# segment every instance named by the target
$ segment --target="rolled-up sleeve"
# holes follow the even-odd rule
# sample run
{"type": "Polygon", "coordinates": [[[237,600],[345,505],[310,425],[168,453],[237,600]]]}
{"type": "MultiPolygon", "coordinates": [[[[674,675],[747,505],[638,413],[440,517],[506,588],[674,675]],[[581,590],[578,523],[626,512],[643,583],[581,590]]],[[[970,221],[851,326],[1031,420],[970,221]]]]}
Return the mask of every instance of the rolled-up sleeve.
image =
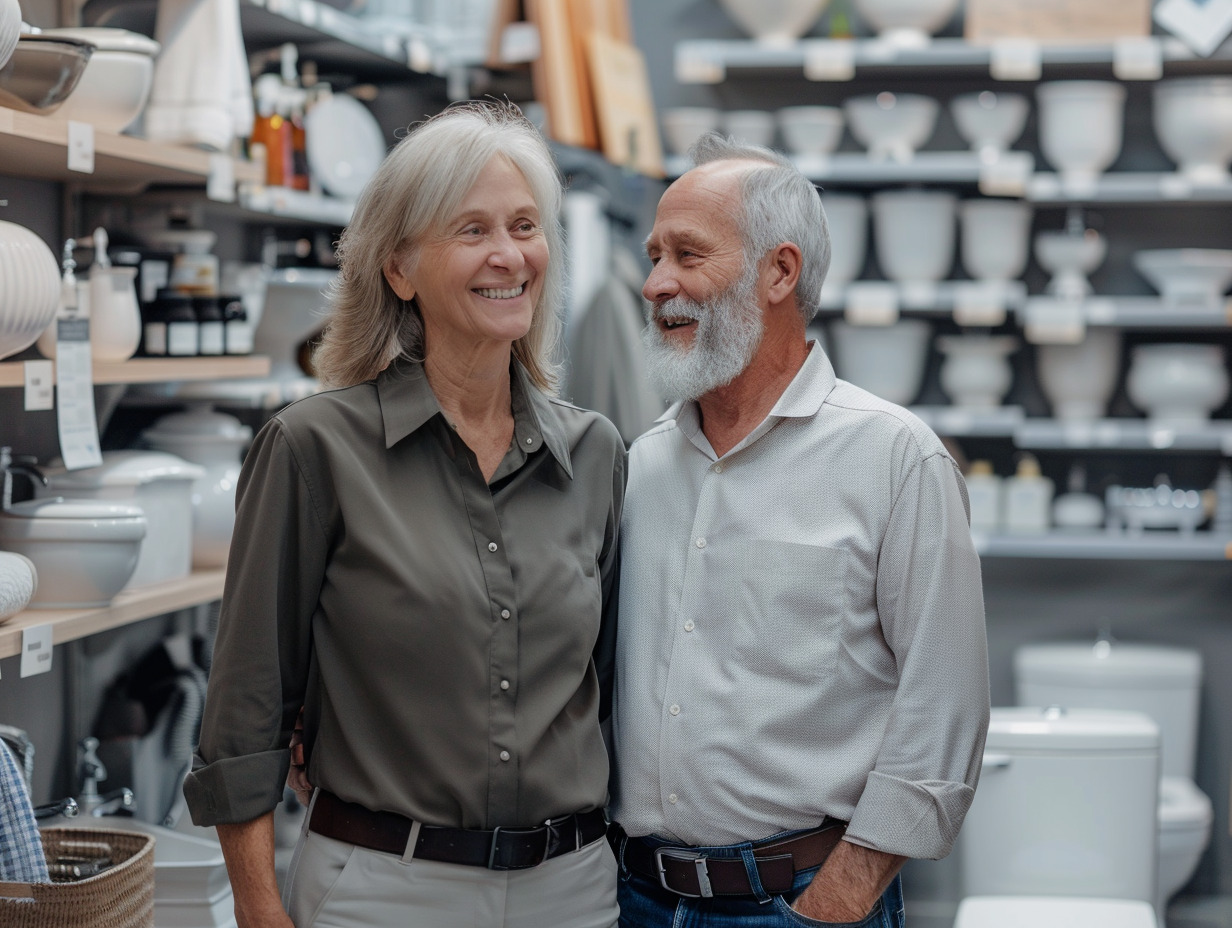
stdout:
{"type": "Polygon", "coordinates": [[[237,514],[198,752],[183,789],[194,821],[198,825],[245,822],[272,810],[281,799],[290,760],[288,741],[298,711],[303,704],[309,668],[312,622],[323,580],[328,553],[328,539],[309,484],[281,422],[275,418],[260,432],[247,456],[237,490],[237,514]]]}
{"type": "Polygon", "coordinates": [[[847,831],[848,841],[906,857],[938,859],[949,853],[977,786],[989,714],[989,689],[985,624],[979,561],[971,541],[965,484],[950,456],[935,452],[907,468],[886,529],[877,569],[877,604],[883,635],[899,666],[899,682],[882,744],[847,831]]]}

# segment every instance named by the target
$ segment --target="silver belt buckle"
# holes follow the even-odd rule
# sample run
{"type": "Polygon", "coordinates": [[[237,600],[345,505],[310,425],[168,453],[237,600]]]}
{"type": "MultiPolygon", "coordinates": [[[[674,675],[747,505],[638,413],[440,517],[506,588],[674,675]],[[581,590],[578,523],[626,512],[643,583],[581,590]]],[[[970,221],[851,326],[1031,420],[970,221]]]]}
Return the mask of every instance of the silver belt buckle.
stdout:
{"type": "Polygon", "coordinates": [[[654,858],[661,886],[666,890],[687,898],[713,898],[713,893],[707,870],[707,858],[699,852],[684,848],[665,846],[654,850],[654,858]],[[666,869],[663,861],[665,857],[676,860],[693,862],[696,871],[700,893],[696,894],[684,892],[668,885],[666,869]]]}

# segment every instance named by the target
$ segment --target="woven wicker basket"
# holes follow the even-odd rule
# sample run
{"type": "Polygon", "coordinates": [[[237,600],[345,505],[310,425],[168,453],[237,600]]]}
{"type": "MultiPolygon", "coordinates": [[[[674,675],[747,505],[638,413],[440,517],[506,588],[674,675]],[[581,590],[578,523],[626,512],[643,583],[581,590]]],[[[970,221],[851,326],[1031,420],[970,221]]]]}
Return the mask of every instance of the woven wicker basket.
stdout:
{"type": "Polygon", "coordinates": [[[46,857],[51,861],[61,856],[67,843],[78,846],[83,842],[103,842],[110,846],[113,865],[99,874],[74,881],[43,884],[5,884],[6,894],[15,896],[16,885],[28,889],[25,899],[0,898],[0,926],[7,928],[153,928],[154,902],[154,837],[139,833],[70,827],[42,829],[41,837],[46,857]]]}

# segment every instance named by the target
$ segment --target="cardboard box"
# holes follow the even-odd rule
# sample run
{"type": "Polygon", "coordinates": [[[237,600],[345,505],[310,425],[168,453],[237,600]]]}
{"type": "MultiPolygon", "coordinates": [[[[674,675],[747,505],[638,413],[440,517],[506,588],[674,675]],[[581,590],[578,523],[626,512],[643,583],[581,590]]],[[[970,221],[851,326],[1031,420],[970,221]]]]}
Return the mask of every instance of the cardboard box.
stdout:
{"type": "Polygon", "coordinates": [[[1149,36],[1151,29],[1151,0],[966,0],[964,33],[969,42],[988,43],[1004,39],[1031,39],[1043,44],[1105,43],[1124,38],[1149,36]]]}

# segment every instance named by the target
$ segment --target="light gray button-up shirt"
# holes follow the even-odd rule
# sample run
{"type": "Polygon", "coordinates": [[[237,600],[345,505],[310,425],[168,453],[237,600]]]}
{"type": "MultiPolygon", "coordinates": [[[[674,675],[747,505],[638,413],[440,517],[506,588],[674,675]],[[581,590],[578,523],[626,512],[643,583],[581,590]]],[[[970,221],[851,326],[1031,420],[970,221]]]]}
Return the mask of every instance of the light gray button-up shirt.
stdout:
{"type": "Polygon", "coordinates": [[[624,446],[614,427],[599,415],[550,399],[531,386],[519,364],[511,366],[515,439],[488,485],[474,456],[445,420],[420,364],[399,361],[373,382],[312,396],[281,411],[259,434],[244,464],[234,537],[197,761],[185,789],[196,823],[244,822],[271,810],[282,798],[291,728],[303,704],[309,780],[346,800],[438,825],[473,828],[532,825],[557,816],[604,806],[609,768],[600,729],[600,693],[611,673],[614,626],[603,617],[617,581],[617,534],[624,489],[624,446]]]}
{"type": "Polygon", "coordinates": [[[990,708],[980,567],[970,539],[965,483],[939,439],[912,414],[836,378],[828,359],[815,343],[805,363],[764,422],[719,460],[701,431],[696,404],[677,406],[631,447],[628,501],[624,511],[614,735],[617,768],[611,813],[631,835],[653,834],[694,845],[728,844],[816,826],[827,815],[849,821],[847,840],[889,853],[931,859],[947,854],[974,795],[990,708]]]}

